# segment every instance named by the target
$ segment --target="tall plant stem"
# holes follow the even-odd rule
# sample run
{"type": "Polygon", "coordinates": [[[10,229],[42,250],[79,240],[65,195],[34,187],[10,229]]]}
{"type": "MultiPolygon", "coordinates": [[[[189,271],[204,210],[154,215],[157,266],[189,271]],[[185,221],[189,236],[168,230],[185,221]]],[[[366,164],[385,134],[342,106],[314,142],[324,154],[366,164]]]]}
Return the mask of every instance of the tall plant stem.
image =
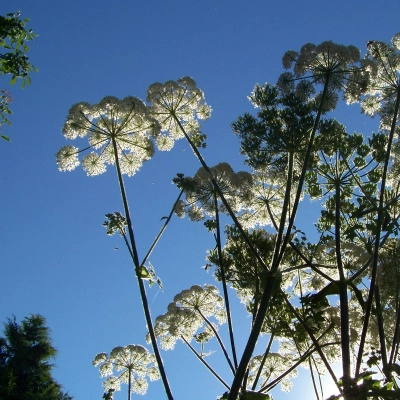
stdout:
{"type": "MultiPolygon", "coordinates": [[[[269,279],[267,279],[256,316],[253,322],[252,328],[241,360],[237,369],[230,393],[229,392],[228,400],[236,400],[242,382],[245,375],[258,338],[261,331],[262,326],[269,304],[272,294],[275,281],[274,274],[278,268],[278,264],[273,263],[269,275],[269,279]]],[[[293,165],[293,153],[289,153],[288,177],[286,187],[285,196],[279,228],[276,242],[274,255],[276,256],[279,252],[279,248],[283,235],[285,225],[286,217],[288,211],[290,199],[292,181],[293,165]]]]}
{"type": "Polygon", "coordinates": [[[310,136],[308,145],[304,159],[304,162],[299,179],[298,186],[295,199],[292,207],[292,211],[289,220],[286,232],[287,232],[285,237],[278,257],[276,261],[279,264],[282,259],[288,243],[290,239],[290,235],[296,216],[298,207],[300,202],[300,198],[302,193],[304,181],[312,151],[316,134],[321,117],[324,103],[326,96],[327,96],[330,78],[329,74],[326,78],[321,98],[319,107],[310,136]]]}
{"type": "Polygon", "coordinates": [[[335,246],[336,260],[339,276],[339,292],[340,308],[341,340],[342,363],[343,375],[343,381],[346,392],[346,385],[350,383],[351,367],[350,345],[349,326],[349,318],[347,285],[341,253],[341,202],[340,181],[338,176],[335,183],[335,246]]]}
{"type": "MultiPolygon", "coordinates": [[[[311,131],[308,145],[305,156],[304,162],[298,184],[296,195],[288,225],[282,244],[279,242],[283,239],[277,239],[277,244],[275,248],[273,259],[270,271],[271,275],[271,279],[267,279],[260,305],[247,343],[241,360],[238,367],[228,398],[228,400],[236,400],[243,379],[260,333],[263,321],[267,312],[274,282],[273,276],[278,270],[280,262],[283,257],[286,247],[290,239],[290,234],[295,218],[302,191],[308,164],[311,155],[315,137],[322,113],[322,109],[328,90],[330,77],[329,74],[326,78],[320,104],[313,127],[311,131]]],[[[279,230],[285,225],[286,221],[282,221],[285,214],[286,217],[286,210],[283,208],[279,230]]],[[[282,238],[283,232],[278,232],[278,235],[282,238]]],[[[286,192],[285,199],[291,194],[286,192]]]]}
{"type": "Polygon", "coordinates": [[[372,265],[370,288],[366,305],[364,321],[360,341],[359,349],[357,359],[355,372],[357,377],[359,375],[361,366],[365,343],[372,307],[375,291],[377,270],[379,257],[380,243],[380,237],[382,229],[384,206],[384,195],[387,177],[387,173],[389,165],[390,155],[396,126],[397,122],[400,104],[400,89],[399,87],[397,94],[391,126],[383,168],[378,208],[376,230],[376,237],[374,245],[374,249],[372,265]]]}
{"type": "Polygon", "coordinates": [[[117,145],[115,140],[113,137],[112,141],[115,158],[116,169],[124,208],[125,216],[127,222],[130,245],[132,252],[134,266],[139,287],[144,312],[147,325],[149,332],[154,353],[167,396],[169,400],[173,400],[172,393],[168,381],[157,343],[155,335],[148,302],[145,287],[139,271],[140,265],[136,246],[134,236],[130,214],[128,204],[126,193],[119,162],[117,145]]]}
{"type": "Polygon", "coordinates": [[[399,340],[400,322],[400,308],[398,300],[399,298],[399,282],[397,282],[396,293],[396,299],[397,297],[396,306],[396,320],[394,332],[392,340],[391,348],[391,352],[389,360],[389,364],[392,364],[393,361],[397,355],[398,348],[399,344],[399,340]]]}
{"type": "Polygon", "coordinates": [[[128,380],[129,378],[128,385],[128,400],[131,400],[131,377],[132,371],[130,367],[129,369],[129,373],[128,380]]]}
{"type": "Polygon", "coordinates": [[[214,202],[216,222],[216,239],[221,273],[221,277],[223,289],[225,303],[227,316],[229,333],[230,341],[235,370],[236,370],[238,365],[237,362],[236,352],[234,338],[232,322],[228,292],[227,288],[225,272],[224,263],[222,255],[221,237],[219,215],[218,208],[217,197],[214,192],[214,202]]]}

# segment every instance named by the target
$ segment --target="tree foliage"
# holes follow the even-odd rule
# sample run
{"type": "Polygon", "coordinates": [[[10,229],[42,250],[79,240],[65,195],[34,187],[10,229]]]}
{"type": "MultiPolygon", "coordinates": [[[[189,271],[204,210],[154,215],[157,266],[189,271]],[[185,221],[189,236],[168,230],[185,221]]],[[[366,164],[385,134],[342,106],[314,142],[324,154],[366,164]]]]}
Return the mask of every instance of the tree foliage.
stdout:
{"type": "Polygon", "coordinates": [[[4,337],[0,337],[0,398],[6,400],[35,400],[39,399],[54,400],[70,400],[73,398],[62,391],[62,387],[52,378],[51,373],[52,366],[49,362],[57,353],[56,349],[52,346],[49,332],[49,328],[45,326],[45,319],[40,315],[36,314],[24,318],[20,325],[14,317],[4,324],[4,337]]]}
{"type": "MultiPolygon", "coordinates": [[[[30,73],[38,70],[31,64],[27,55],[29,49],[28,42],[33,40],[37,35],[33,33],[32,29],[27,30],[26,26],[30,19],[20,19],[20,12],[15,13],[10,13],[5,16],[0,16],[0,46],[1,50],[0,57],[0,76],[5,75],[11,75],[10,84],[14,85],[19,77],[21,80],[21,87],[24,88],[26,84],[31,84],[30,73]]],[[[8,116],[13,114],[8,105],[13,101],[10,93],[3,88],[0,92],[0,126],[6,123],[10,125],[11,123],[8,116]]],[[[3,139],[10,140],[6,135],[0,135],[3,139]]]]}

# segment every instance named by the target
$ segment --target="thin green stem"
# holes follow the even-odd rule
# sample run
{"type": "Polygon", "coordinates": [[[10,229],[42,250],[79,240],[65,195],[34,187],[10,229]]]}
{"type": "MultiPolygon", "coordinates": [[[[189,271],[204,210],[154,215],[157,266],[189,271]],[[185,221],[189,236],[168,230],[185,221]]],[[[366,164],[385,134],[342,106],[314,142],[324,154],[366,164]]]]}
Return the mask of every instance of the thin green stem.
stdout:
{"type": "Polygon", "coordinates": [[[387,175],[392,145],[399,112],[400,102],[400,89],[399,87],[397,94],[392,121],[391,128],[389,135],[385,159],[383,167],[381,186],[378,208],[376,230],[376,234],[372,265],[370,288],[366,306],[364,321],[360,342],[355,371],[357,376],[359,375],[360,371],[366,338],[370,316],[371,316],[372,305],[375,292],[376,278],[378,264],[380,245],[380,237],[383,223],[384,197],[387,175]]]}
{"type": "Polygon", "coordinates": [[[147,260],[151,254],[155,247],[165,230],[173,215],[174,211],[175,208],[183,193],[182,189],[179,195],[172,208],[170,213],[166,219],[164,224],[160,231],[153,242],[148,251],[146,255],[142,261],[140,265],[144,265],[147,260]]]}
{"type": "Polygon", "coordinates": [[[266,351],[265,352],[263,356],[263,358],[260,364],[260,366],[257,372],[256,377],[253,383],[252,388],[253,392],[255,390],[258,382],[261,375],[262,369],[265,363],[274,339],[274,334],[272,333],[269,340],[266,351]]]}
{"type": "Polygon", "coordinates": [[[177,118],[175,114],[173,116],[189,144],[196,156],[199,160],[202,166],[210,175],[210,179],[219,197],[223,203],[226,208],[236,227],[237,227],[245,241],[251,251],[255,256],[262,267],[266,270],[268,269],[265,263],[260,256],[248,237],[242,226],[238,220],[235,214],[227,201],[223,193],[218,184],[214,178],[210,169],[199,151],[185,130],[178,118],[177,118]]]}
{"type": "MultiPolygon", "coordinates": [[[[273,263],[271,269],[269,279],[267,279],[259,306],[243,355],[236,372],[231,391],[228,396],[228,400],[236,400],[243,379],[245,375],[258,338],[260,333],[273,291],[273,287],[276,285],[274,275],[278,268],[278,264],[273,263]]],[[[284,203],[281,217],[280,230],[284,230],[286,214],[288,209],[290,199],[293,167],[293,154],[289,153],[288,177],[284,203]]],[[[278,236],[275,248],[275,254],[279,253],[279,237],[282,238],[282,234],[278,236]]]]}
{"type": "Polygon", "coordinates": [[[214,192],[214,202],[216,221],[216,238],[221,275],[226,311],[228,323],[229,334],[233,359],[234,363],[235,371],[237,368],[237,361],[233,330],[229,299],[226,280],[224,263],[222,255],[221,237],[219,215],[217,197],[214,192]]]}
{"type": "Polygon", "coordinates": [[[207,368],[229,391],[230,388],[227,383],[223,381],[223,380],[214,370],[204,359],[201,355],[198,354],[198,353],[182,335],[180,337],[184,342],[191,350],[196,356],[207,368]]]}
{"type": "Polygon", "coordinates": [[[338,178],[337,176],[335,186],[335,246],[336,260],[339,276],[339,290],[340,308],[341,340],[342,362],[343,375],[343,379],[345,390],[350,381],[351,369],[350,343],[349,328],[349,312],[347,286],[346,278],[344,272],[343,262],[341,252],[341,192],[339,176],[338,178]]]}
{"type": "MultiPolygon", "coordinates": [[[[286,376],[292,371],[300,365],[317,350],[315,347],[312,347],[306,351],[295,364],[294,364],[287,370],[278,377],[263,387],[258,390],[259,393],[269,391],[275,386],[286,376]]],[[[338,344],[338,342],[333,342],[331,343],[327,343],[320,346],[322,348],[330,346],[334,346],[338,344]]]]}
{"type": "Polygon", "coordinates": [[[132,373],[131,368],[128,368],[128,375],[129,373],[128,380],[129,378],[128,383],[128,400],[131,400],[131,375],[132,373]]]}
{"type": "Polygon", "coordinates": [[[136,275],[140,291],[141,298],[146,321],[149,332],[154,353],[167,396],[169,400],[173,400],[172,393],[168,381],[157,343],[155,335],[145,288],[143,281],[140,276],[139,267],[139,260],[136,246],[134,236],[127,198],[119,162],[116,140],[113,136],[112,141],[115,157],[115,164],[124,208],[125,216],[127,222],[129,239],[130,239],[130,247],[132,251],[133,261],[135,268],[136,275]]]}
{"type": "Polygon", "coordinates": [[[222,341],[217,331],[210,321],[204,315],[198,308],[197,310],[200,315],[213,332],[221,348],[230,367],[234,375],[235,371],[234,366],[233,366],[228,354],[222,341]]]}
{"type": "Polygon", "coordinates": [[[322,113],[324,102],[328,92],[329,83],[330,79],[330,74],[326,78],[321,98],[320,103],[311,133],[307,149],[305,154],[304,161],[298,183],[298,186],[294,203],[293,202],[292,212],[289,220],[285,238],[281,248],[279,256],[277,259],[277,263],[280,263],[286,249],[287,244],[290,239],[290,235],[295,219],[303,188],[305,178],[314,143],[314,141],[320,120],[322,113]]]}

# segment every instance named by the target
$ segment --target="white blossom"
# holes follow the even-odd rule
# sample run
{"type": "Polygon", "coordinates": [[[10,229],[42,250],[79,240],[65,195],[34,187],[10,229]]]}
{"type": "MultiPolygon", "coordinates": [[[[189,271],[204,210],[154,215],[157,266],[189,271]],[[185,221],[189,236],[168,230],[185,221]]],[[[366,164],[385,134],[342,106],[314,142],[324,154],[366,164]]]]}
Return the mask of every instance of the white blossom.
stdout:
{"type": "Polygon", "coordinates": [[[174,297],[174,301],[169,304],[168,311],[164,314],[157,317],[154,329],[156,336],[159,337],[161,347],[166,350],[173,349],[178,339],[189,342],[193,339],[200,329],[207,331],[209,335],[213,336],[213,332],[209,330],[209,326],[206,320],[214,317],[219,325],[226,322],[226,317],[223,298],[219,295],[218,290],[215,286],[209,285],[199,286],[194,284],[190,289],[184,290],[174,297]]]}
{"type": "Polygon", "coordinates": [[[206,103],[204,99],[204,94],[196,85],[195,81],[189,77],[184,77],[176,81],[168,81],[163,84],[159,83],[154,83],[149,87],[147,95],[147,100],[150,104],[151,115],[160,123],[162,131],[173,140],[177,140],[184,137],[183,129],[190,137],[194,134],[199,134],[199,125],[198,120],[208,119],[211,114],[211,109],[206,103]]]}
{"type": "Polygon", "coordinates": [[[155,366],[155,357],[145,347],[138,345],[129,345],[124,347],[120,346],[114,348],[111,352],[109,357],[106,353],[99,353],[92,362],[95,367],[99,366],[101,377],[109,376],[102,384],[106,391],[110,389],[120,390],[122,383],[127,384],[131,383],[131,391],[142,395],[146,393],[148,386],[147,377],[152,381],[159,379],[160,377],[158,370],[155,366]],[[110,376],[114,374],[116,376],[110,376]]]}
{"type": "MultiPolygon", "coordinates": [[[[147,107],[142,101],[134,97],[127,97],[121,100],[112,96],[106,96],[99,103],[92,105],[85,103],[79,103],[71,107],[63,128],[63,134],[67,139],[74,140],[88,136],[89,145],[83,150],[92,149],[91,153],[83,158],[82,164],[89,177],[105,173],[107,164],[115,165],[116,156],[120,160],[122,173],[132,176],[139,170],[144,161],[148,160],[154,155],[154,146],[151,139],[157,139],[160,128],[156,120],[150,117],[147,107]]],[[[79,163],[77,154],[80,152],[77,147],[67,146],[58,152],[56,158],[60,170],[65,171],[74,169],[79,163]]]]}
{"type": "Polygon", "coordinates": [[[57,164],[59,165],[59,170],[62,171],[70,171],[76,168],[80,163],[78,157],[78,155],[79,149],[73,146],[65,146],[59,150],[56,155],[57,164]]]}

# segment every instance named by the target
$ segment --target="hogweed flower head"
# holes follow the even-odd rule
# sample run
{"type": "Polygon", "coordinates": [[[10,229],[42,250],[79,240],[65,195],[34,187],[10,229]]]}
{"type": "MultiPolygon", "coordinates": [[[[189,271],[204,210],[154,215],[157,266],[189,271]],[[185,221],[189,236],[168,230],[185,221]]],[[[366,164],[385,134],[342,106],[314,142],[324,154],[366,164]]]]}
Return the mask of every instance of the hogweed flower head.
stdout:
{"type": "MultiPolygon", "coordinates": [[[[230,207],[237,213],[249,201],[250,189],[252,185],[252,177],[250,173],[243,171],[235,173],[232,168],[228,163],[223,162],[211,168],[210,167],[211,175],[205,168],[201,167],[196,173],[193,178],[180,176],[180,174],[174,180],[178,187],[184,190],[186,194],[187,211],[189,218],[193,221],[199,221],[204,219],[206,215],[211,217],[215,217],[215,200],[216,192],[214,184],[211,179],[213,179],[218,185],[230,207]]],[[[181,201],[176,211],[179,215],[184,216],[185,203],[181,201]]],[[[221,212],[226,212],[226,207],[222,204],[218,204],[218,210],[221,212]]]]}
{"type": "Polygon", "coordinates": [[[118,156],[121,172],[130,176],[134,175],[140,168],[144,162],[152,157],[154,152],[153,138],[162,151],[169,148],[159,137],[160,127],[156,120],[151,117],[145,104],[140,100],[134,97],[127,97],[122,100],[108,95],[98,103],[93,105],[83,102],[76,104],[71,107],[62,131],[66,138],[72,140],[88,137],[88,146],[81,150],[73,146],[65,146],[55,155],[60,171],[69,171],[75,169],[80,163],[78,153],[91,149],[90,153],[83,158],[82,163],[84,169],[89,176],[99,175],[105,172],[107,164],[113,165],[118,156]]]}
{"type": "MultiPolygon", "coordinates": [[[[262,387],[266,385],[268,381],[272,381],[280,376],[290,368],[292,360],[277,353],[270,353],[262,364],[264,356],[260,355],[256,356],[251,360],[249,368],[250,372],[249,376],[248,383],[252,384],[260,368],[262,368],[260,376],[260,386],[262,387]]],[[[280,381],[282,391],[289,392],[293,385],[291,378],[297,377],[297,371],[295,368],[280,381]]]]}
{"type": "Polygon", "coordinates": [[[93,361],[93,365],[99,368],[101,377],[108,377],[103,383],[104,389],[108,390],[112,389],[117,390],[121,390],[121,383],[130,384],[132,393],[145,394],[148,387],[147,377],[151,382],[160,378],[158,369],[155,366],[155,357],[145,347],[138,345],[129,345],[124,347],[119,346],[114,348],[111,352],[109,356],[105,353],[98,353],[93,361]],[[115,374],[115,376],[109,376],[115,374]]]}
{"type": "Polygon", "coordinates": [[[285,92],[295,90],[297,94],[307,100],[315,91],[315,85],[321,84],[322,85],[328,84],[326,95],[328,100],[325,99],[323,104],[320,103],[321,93],[314,98],[316,108],[321,106],[324,112],[332,110],[336,107],[337,99],[337,92],[343,89],[345,90],[345,97],[357,97],[364,88],[367,77],[364,70],[360,66],[360,51],[354,46],[346,46],[334,43],[331,41],[326,41],[318,45],[310,43],[305,44],[298,52],[290,50],[285,53],[282,60],[283,65],[285,69],[292,69],[292,72],[284,72],[278,80],[278,86],[285,92]],[[307,79],[307,83],[304,83],[304,79],[307,79]],[[298,81],[297,85],[294,84],[298,81]]]}
{"type": "Polygon", "coordinates": [[[149,87],[147,95],[147,100],[150,104],[151,115],[160,123],[163,133],[162,139],[171,147],[174,141],[183,138],[184,134],[181,128],[184,128],[189,137],[193,140],[198,147],[204,146],[205,135],[201,134],[198,120],[205,120],[209,118],[211,114],[211,107],[206,104],[203,91],[197,88],[195,81],[189,77],[184,77],[175,81],[168,81],[164,83],[154,83],[149,87]]]}
{"type": "MultiPolygon", "coordinates": [[[[226,316],[223,298],[219,295],[218,290],[215,286],[209,285],[200,286],[194,285],[190,289],[184,290],[174,297],[174,301],[169,304],[168,311],[164,314],[156,318],[156,323],[154,329],[155,333],[160,339],[162,348],[166,350],[173,349],[177,340],[182,338],[189,342],[194,338],[198,338],[198,331],[203,328],[203,331],[206,332],[207,340],[213,335],[205,319],[214,317],[219,325],[226,321],[226,316]]],[[[217,328],[217,324],[213,323],[214,328],[217,328]]]]}
{"type": "Polygon", "coordinates": [[[390,129],[390,125],[396,99],[400,94],[400,32],[392,38],[392,45],[383,42],[373,41],[368,47],[368,52],[365,59],[365,63],[368,63],[370,71],[370,82],[367,92],[361,102],[361,106],[364,113],[373,116],[378,113],[381,117],[381,128],[386,129],[390,129]]]}

